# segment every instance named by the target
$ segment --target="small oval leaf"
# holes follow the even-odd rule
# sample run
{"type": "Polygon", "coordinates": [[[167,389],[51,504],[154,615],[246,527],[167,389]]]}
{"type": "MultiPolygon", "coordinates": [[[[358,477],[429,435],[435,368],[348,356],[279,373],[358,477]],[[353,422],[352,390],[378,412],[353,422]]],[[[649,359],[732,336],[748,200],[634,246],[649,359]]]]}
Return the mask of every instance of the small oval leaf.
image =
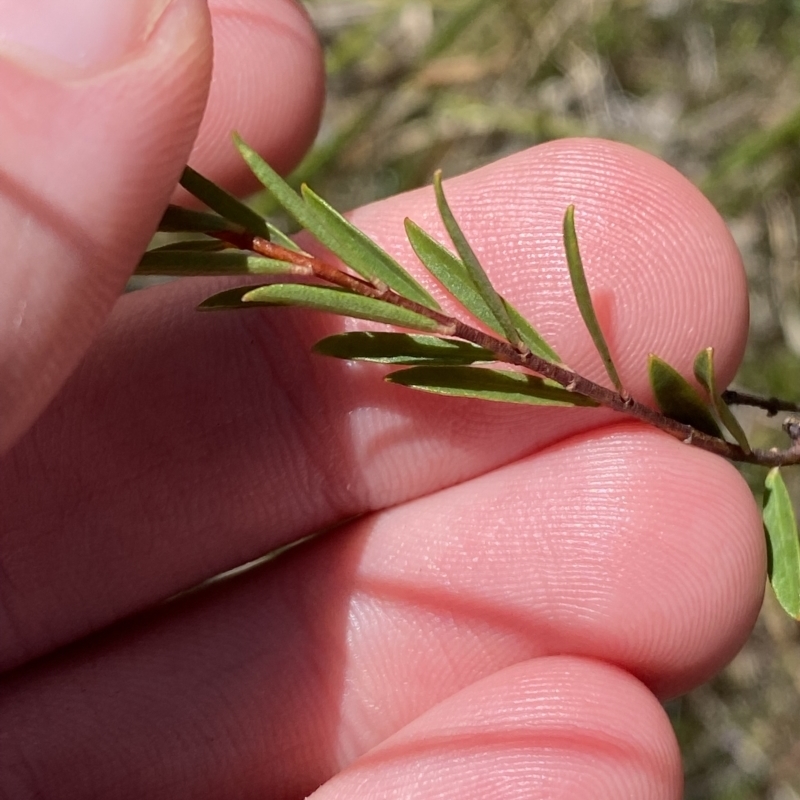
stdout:
{"type": "Polygon", "coordinates": [[[745,433],[735,416],[723,399],[717,388],[713,356],[714,352],[712,347],[708,347],[698,353],[694,363],[694,374],[699,383],[706,389],[716,412],[725,427],[730,433],[745,453],[750,453],[751,449],[745,433]]]}
{"type": "Polygon", "coordinates": [[[320,311],[395,325],[416,330],[436,331],[440,328],[436,322],[420,314],[384,301],[355,294],[342,289],[302,284],[274,284],[254,288],[241,297],[242,302],[248,305],[283,305],[298,306],[320,311]]]}
{"type": "Polygon", "coordinates": [[[798,539],[797,522],[789,494],[779,469],[775,467],[768,473],[765,483],[763,519],[768,544],[769,562],[768,570],[770,582],[777,599],[786,612],[796,619],[800,619],[800,543],[798,539]]]}
{"type": "Polygon", "coordinates": [[[570,205],[566,211],[563,223],[563,233],[564,245],[573,292],[581,315],[604,365],[607,373],[616,389],[620,394],[624,394],[624,388],[613,361],[606,341],[594,309],[580,253],[574,222],[574,206],[570,205]]]}
{"type": "Polygon", "coordinates": [[[476,367],[460,366],[419,366],[392,372],[384,380],[412,388],[438,394],[494,401],[538,405],[569,406],[597,406],[595,402],[588,398],[569,392],[554,382],[527,374],[510,371],[476,367]]]}
{"type": "Polygon", "coordinates": [[[417,364],[458,365],[470,364],[479,361],[495,361],[495,355],[490,351],[468,342],[431,336],[382,332],[353,332],[331,336],[321,340],[314,345],[313,350],[321,354],[344,359],[359,360],[388,364],[411,365],[417,364]]]}
{"type": "Polygon", "coordinates": [[[675,420],[691,426],[700,431],[712,436],[722,437],[721,430],[699,394],[680,373],[663,360],[651,353],[648,360],[648,370],[650,382],[655,398],[662,413],[675,420]]]}

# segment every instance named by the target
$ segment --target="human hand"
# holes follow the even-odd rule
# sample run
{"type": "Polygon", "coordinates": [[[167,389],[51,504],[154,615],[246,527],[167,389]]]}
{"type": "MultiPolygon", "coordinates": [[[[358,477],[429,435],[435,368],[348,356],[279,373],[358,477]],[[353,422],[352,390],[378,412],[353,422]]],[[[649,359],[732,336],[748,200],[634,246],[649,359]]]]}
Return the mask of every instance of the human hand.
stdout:
{"type": "MultiPolygon", "coordinates": [[[[220,281],[181,281],[122,298],[63,391],[0,465],[2,596],[0,662],[9,669],[0,688],[0,787],[9,797],[293,797],[326,782],[317,796],[679,797],[680,765],[674,738],[656,697],[671,696],[706,679],[737,651],[756,615],[764,582],[763,535],[746,485],[724,461],[596,409],[531,409],[430,397],[382,384],[377,367],[328,361],[308,353],[311,342],[342,327],[341,320],[289,310],[200,316],[192,310],[220,281]],[[154,608],[159,601],[298,537],[339,523],[339,529],[258,568],[154,608]]],[[[563,262],[559,217],[574,201],[587,269],[622,377],[636,396],[647,397],[646,354],[650,349],[685,370],[697,349],[713,343],[721,379],[731,378],[744,344],[747,296],[738,255],[719,217],[690,185],[662,163],[630,149],[597,141],[566,141],[539,147],[448,183],[448,198],[496,283],[581,373],[601,379],[603,369],[577,316],[563,262]]],[[[67,136],[52,186],[36,171],[24,140],[2,146],[5,232],[17,234],[10,286],[43,281],[24,309],[22,349],[2,339],[6,442],[32,417],[26,397],[42,405],[88,344],[164,205],[193,138],[207,76],[208,34],[196,3],[174,0],[188,14],[173,35],[190,37],[184,50],[163,45],[163,77],[126,74],[100,99],[124,98],[108,116],[130,134],[117,162],[102,158],[107,135],[84,152],[67,136]],[[46,236],[35,264],[19,231],[30,215],[46,236]],[[59,235],[72,229],[48,224],[67,216],[98,241],[59,235]],[[44,185],[57,194],[31,204],[44,185]]],[[[239,66],[256,92],[273,85],[261,57],[285,64],[287,46],[312,85],[317,55],[293,22],[246,31],[247,8],[217,25],[217,65],[251,53],[239,66]]],[[[312,129],[316,100],[244,125],[255,106],[245,91],[240,106],[211,105],[204,129],[218,141],[234,126],[275,161],[296,157],[291,131],[312,129]]],[[[405,215],[437,231],[432,192],[423,189],[355,211],[353,221],[414,268],[402,224],[405,215]]],[[[213,152],[202,131],[195,165],[215,176],[232,175],[235,153],[213,152]]],[[[14,117],[29,142],[43,142],[41,115],[14,117]]],[[[43,95],[56,116],[80,107],[72,93],[43,95]]],[[[25,78],[3,63],[0,81],[12,90],[25,78]]],[[[233,96],[224,69],[215,88],[219,100],[233,96]]]]}

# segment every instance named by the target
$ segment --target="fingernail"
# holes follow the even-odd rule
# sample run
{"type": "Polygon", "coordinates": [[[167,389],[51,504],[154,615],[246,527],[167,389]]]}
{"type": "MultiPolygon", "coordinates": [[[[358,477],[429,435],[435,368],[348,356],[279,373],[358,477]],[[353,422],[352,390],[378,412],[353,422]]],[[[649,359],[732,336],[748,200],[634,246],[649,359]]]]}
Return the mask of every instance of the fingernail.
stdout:
{"type": "Polygon", "coordinates": [[[103,71],[119,64],[144,44],[171,0],[38,0],[0,0],[0,54],[50,78],[63,79],[82,77],[103,71]]]}

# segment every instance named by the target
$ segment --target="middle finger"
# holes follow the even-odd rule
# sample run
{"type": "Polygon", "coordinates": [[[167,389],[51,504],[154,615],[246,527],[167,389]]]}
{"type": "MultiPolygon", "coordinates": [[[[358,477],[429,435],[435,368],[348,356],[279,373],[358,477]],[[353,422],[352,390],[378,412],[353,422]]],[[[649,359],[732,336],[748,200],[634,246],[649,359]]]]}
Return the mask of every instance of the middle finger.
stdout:
{"type": "Polygon", "coordinates": [[[763,588],[764,546],[758,516],[744,480],[726,462],[639,426],[624,425],[577,437],[535,456],[463,484],[353,523],[252,572],[188,597],[7,681],[0,699],[0,740],[17,741],[43,795],[56,798],[83,779],[83,795],[127,797],[221,797],[228,793],[292,796],[309,790],[441,700],[506,665],[548,654],[569,653],[612,662],[636,674],[662,697],[682,691],[703,680],[736,652],[754,621],[763,588]]]}

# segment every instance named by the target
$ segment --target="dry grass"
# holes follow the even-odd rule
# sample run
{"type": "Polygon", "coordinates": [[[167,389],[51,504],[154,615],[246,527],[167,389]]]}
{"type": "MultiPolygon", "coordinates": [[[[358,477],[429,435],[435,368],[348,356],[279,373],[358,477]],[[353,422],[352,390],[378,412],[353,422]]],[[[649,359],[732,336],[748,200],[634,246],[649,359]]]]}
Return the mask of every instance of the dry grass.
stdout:
{"type": "MultiPolygon", "coordinates": [[[[464,171],[545,140],[568,135],[596,135],[630,143],[664,158],[701,186],[725,216],[743,252],[751,282],[752,329],[750,349],[739,379],[750,388],[800,399],[800,286],[797,255],[797,221],[800,169],[800,4],[797,0],[545,0],[315,0],[308,5],[327,47],[330,92],[323,128],[317,146],[296,173],[336,205],[345,208],[428,182],[434,168],[441,166],[446,174],[464,171]]],[[[688,798],[798,798],[800,794],[800,649],[797,626],[780,614],[769,597],[748,646],[719,678],[669,707],[684,749],[688,798]]]]}

